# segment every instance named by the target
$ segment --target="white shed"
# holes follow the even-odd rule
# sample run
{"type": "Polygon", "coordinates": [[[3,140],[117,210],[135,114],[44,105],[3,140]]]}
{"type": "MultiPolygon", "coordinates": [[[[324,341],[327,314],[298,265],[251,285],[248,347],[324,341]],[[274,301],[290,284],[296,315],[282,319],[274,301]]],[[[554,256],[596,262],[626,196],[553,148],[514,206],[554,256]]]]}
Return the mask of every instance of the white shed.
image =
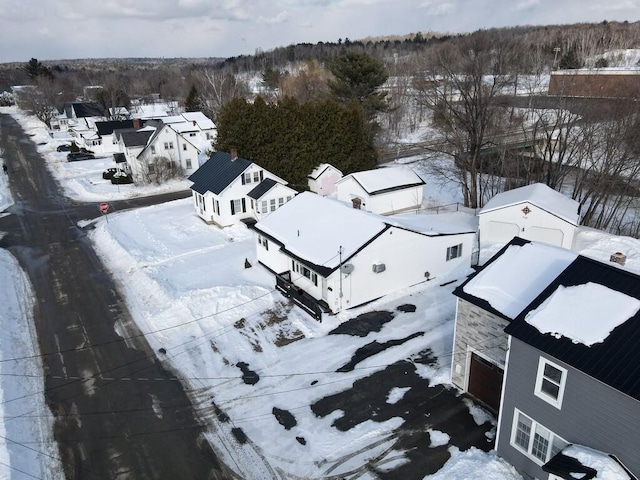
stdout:
{"type": "Polygon", "coordinates": [[[336,193],[336,182],[343,178],[343,173],[335,167],[327,163],[323,163],[318,166],[307,176],[308,180],[308,186],[310,191],[323,196],[332,195],[336,193]]]}
{"type": "Polygon", "coordinates": [[[539,183],[518,188],[498,194],[491,199],[479,212],[479,240],[481,249],[492,244],[506,244],[515,236],[534,241],[542,242],[566,248],[571,250],[579,222],[579,203],[552,189],[544,184],[539,183]]]}
{"type": "Polygon", "coordinates": [[[336,183],[337,199],[350,204],[356,209],[360,209],[383,215],[388,215],[410,210],[420,209],[422,202],[425,182],[411,169],[407,167],[387,167],[377,169],[353,173],[346,176],[336,183]]]}
{"type": "Polygon", "coordinates": [[[335,312],[360,305],[390,293],[442,275],[460,267],[469,267],[475,232],[451,229],[436,231],[430,226],[417,226],[413,217],[423,217],[428,220],[426,215],[413,215],[410,222],[363,212],[338,201],[305,191],[253,226],[257,233],[257,257],[260,262],[277,275],[286,276],[294,286],[335,312]]]}

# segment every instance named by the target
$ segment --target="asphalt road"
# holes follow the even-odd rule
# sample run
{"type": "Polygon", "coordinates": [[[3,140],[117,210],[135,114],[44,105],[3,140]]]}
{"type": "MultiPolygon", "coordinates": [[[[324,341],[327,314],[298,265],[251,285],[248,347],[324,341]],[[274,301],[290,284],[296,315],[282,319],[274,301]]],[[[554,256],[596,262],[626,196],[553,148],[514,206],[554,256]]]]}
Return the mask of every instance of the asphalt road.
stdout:
{"type": "MultiPolygon", "coordinates": [[[[125,305],[77,221],[99,215],[97,204],[78,204],[64,198],[33,144],[14,120],[8,115],[0,115],[0,143],[9,172],[10,186],[16,202],[8,211],[12,214],[0,219],[0,246],[9,250],[18,260],[28,275],[35,291],[35,322],[45,370],[44,392],[48,404],[55,417],[54,432],[67,479],[206,479],[229,478],[233,476],[219,460],[203,437],[189,400],[182,386],[169,371],[165,370],[135,326],[125,305]],[[124,342],[118,332],[130,339],[124,342]]],[[[112,208],[119,210],[185,197],[189,192],[113,203],[112,208]]]]}

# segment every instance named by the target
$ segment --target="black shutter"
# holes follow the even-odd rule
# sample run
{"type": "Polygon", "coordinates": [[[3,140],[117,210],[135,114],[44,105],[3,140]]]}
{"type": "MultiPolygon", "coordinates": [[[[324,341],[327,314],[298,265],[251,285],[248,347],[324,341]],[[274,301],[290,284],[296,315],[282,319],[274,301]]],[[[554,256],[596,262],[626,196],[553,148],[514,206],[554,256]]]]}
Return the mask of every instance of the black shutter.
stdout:
{"type": "Polygon", "coordinates": [[[234,201],[232,200],[230,201],[231,209],[231,214],[233,215],[235,214],[234,201]]]}
{"type": "Polygon", "coordinates": [[[245,213],[246,213],[246,205],[245,198],[242,198],[241,202],[242,204],[242,212],[245,213]]]}
{"type": "Polygon", "coordinates": [[[260,176],[260,181],[264,180],[263,179],[263,170],[260,170],[259,174],[260,176]]]}
{"type": "Polygon", "coordinates": [[[242,185],[245,185],[245,177],[244,173],[242,174],[241,175],[241,181],[242,185]]]}

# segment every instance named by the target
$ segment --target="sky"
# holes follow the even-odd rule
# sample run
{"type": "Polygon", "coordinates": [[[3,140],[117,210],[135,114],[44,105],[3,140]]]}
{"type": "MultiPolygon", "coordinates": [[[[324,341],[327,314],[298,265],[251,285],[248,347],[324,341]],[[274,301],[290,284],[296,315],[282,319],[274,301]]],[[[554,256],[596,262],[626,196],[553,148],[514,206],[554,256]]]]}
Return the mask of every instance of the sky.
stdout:
{"type": "Polygon", "coordinates": [[[136,0],[103,0],[99,2],[83,0],[0,0],[0,29],[2,36],[0,63],[27,61],[31,58],[54,60],[82,58],[170,57],[227,57],[245,55],[299,43],[336,42],[340,39],[358,40],[376,36],[403,35],[419,32],[470,32],[484,28],[525,25],[567,24],[579,22],[624,21],[634,22],[640,19],[640,0],[398,0],[391,2],[387,0],[136,0]]]}

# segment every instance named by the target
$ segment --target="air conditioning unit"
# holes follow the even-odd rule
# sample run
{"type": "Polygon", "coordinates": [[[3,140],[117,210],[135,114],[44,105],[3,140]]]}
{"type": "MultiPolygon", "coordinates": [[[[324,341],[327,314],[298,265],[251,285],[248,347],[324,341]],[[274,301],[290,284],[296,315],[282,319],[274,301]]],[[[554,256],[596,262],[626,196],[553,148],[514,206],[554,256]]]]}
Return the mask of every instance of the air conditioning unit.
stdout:
{"type": "Polygon", "coordinates": [[[373,264],[372,267],[372,271],[375,273],[380,273],[385,271],[386,269],[386,265],[382,263],[378,264],[373,264]]]}

